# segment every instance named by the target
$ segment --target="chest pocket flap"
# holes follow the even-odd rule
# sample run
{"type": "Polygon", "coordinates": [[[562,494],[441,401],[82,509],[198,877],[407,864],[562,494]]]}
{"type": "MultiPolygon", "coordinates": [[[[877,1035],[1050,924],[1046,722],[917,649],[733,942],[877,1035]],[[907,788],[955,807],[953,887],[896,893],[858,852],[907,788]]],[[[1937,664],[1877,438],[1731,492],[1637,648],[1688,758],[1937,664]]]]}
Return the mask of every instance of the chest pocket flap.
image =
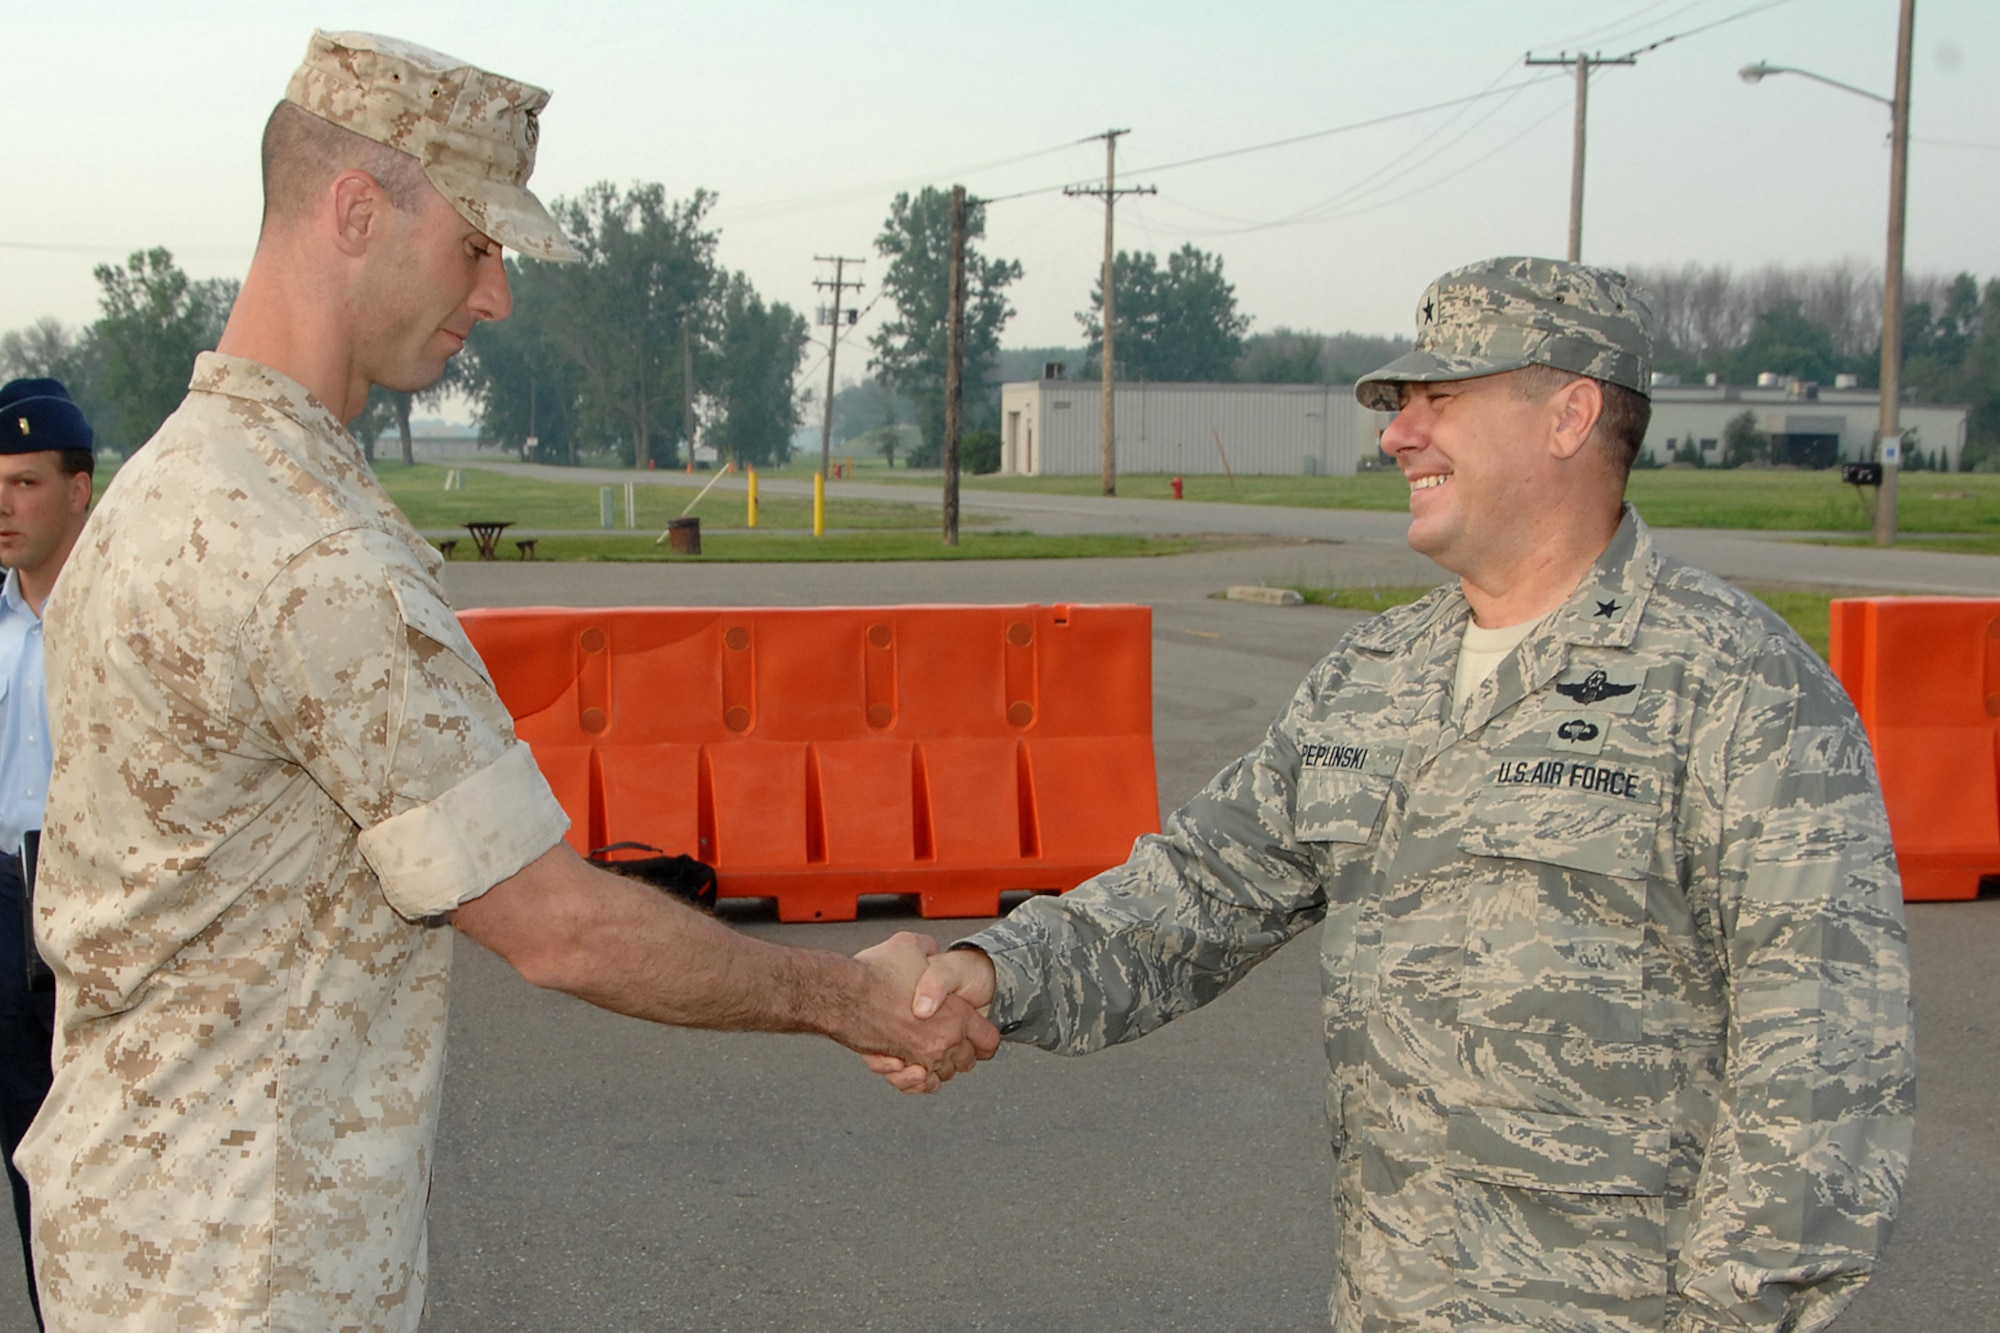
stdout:
{"type": "Polygon", "coordinates": [[[1569,790],[1488,789],[1475,800],[1460,839],[1460,849],[1485,861],[1469,900],[1458,1020],[1473,1026],[1541,1032],[1579,1031],[1609,1041],[1636,1041],[1641,1037],[1642,965],[1647,880],[1660,813],[1652,805],[1569,790]]]}
{"type": "Polygon", "coordinates": [[[1300,738],[1301,766],[1298,776],[1294,817],[1295,834],[1301,841],[1364,844],[1373,840],[1404,752],[1401,746],[1379,744],[1353,745],[1310,737],[1300,738]]]}

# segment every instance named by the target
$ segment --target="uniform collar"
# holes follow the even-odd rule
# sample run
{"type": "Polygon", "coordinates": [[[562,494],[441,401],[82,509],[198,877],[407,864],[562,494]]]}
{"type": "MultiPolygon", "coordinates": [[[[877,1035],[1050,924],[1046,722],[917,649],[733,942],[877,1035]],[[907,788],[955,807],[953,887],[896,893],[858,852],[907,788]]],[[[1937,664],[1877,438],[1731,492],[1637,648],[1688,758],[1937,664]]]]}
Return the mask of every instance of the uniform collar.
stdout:
{"type": "Polygon", "coordinates": [[[292,419],[312,434],[343,445],[359,462],[363,453],[334,413],[308,390],[284,373],[252,360],[211,351],[198,355],[190,382],[190,391],[221,394],[266,406],[292,419]]]}
{"type": "Polygon", "coordinates": [[[1613,538],[1576,591],[1550,616],[1547,633],[1570,644],[1629,648],[1656,576],[1658,561],[1649,529],[1629,502],[1622,505],[1621,520],[1613,538]]]}
{"type": "Polygon", "coordinates": [[[18,571],[10,568],[5,573],[4,582],[0,582],[0,601],[8,611],[25,615],[32,619],[40,619],[27,603],[21,591],[18,571]]]}

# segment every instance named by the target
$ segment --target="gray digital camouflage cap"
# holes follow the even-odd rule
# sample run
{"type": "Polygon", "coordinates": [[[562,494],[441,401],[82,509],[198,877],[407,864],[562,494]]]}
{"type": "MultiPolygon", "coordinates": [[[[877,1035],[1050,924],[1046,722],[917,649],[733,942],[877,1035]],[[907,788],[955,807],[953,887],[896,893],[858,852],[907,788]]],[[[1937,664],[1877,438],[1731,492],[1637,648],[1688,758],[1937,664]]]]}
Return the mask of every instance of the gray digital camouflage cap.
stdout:
{"type": "Polygon", "coordinates": [[[411,43],[372,34],[314,32],[305,59],[289,83],[284,99],[317,117],[418,158],[429,181],[462,217],[493,240],[533,258],[567,262],[581,257],[539,200],[525,187],[535,163],[540,113],[550,93],[411,43]]]}
{"type": "Polygon", "coordinates": [[[1418,333],[1414,349],[1360,380],[1354,392],[1363,406],[1388,413],[1399,410],[1399,383],[1456,381],[1540,365],[1576,373],[1649,395],[1655,321],[1647,296],[1619,272],[1551,259],[1504,256],[1459,268],[1440,277],[1427,288],[1418,308],[1418,333]]]}

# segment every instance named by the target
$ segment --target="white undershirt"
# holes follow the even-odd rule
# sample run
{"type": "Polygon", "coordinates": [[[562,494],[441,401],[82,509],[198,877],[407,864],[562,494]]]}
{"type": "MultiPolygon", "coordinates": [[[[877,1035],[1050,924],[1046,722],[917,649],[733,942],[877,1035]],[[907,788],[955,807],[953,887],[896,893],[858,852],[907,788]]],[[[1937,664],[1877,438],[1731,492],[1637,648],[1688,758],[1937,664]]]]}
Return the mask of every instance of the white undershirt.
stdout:
{"type": "Polygon", "coordinates": [[[1540,621],[1533,621],[1496,629],[1481,628],[1468,618],[1463,634],[1454,685],[1454,711],[1461,713],[1474,691],[1490,677],[1500,664],[1529,634],[1540,621]]]}

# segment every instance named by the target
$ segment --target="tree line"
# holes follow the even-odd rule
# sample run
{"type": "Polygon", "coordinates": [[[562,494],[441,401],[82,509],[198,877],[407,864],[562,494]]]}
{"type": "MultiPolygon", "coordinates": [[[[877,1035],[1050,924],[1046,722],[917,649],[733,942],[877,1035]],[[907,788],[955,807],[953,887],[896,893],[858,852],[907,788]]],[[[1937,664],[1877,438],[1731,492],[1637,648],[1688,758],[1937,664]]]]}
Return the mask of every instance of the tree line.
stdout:
{"type": "MultiPolygon", "coordinates": [[[[411,408],[460,392],[472,402],[481,439],[550,464],[613,460],[635,467],[680,465],[697,439],[738,464],[782,463],[813,396],[800,377],[811,339],[805,320],[787,304],[764,300],[745,276],[720,266],[708,192],[673,201],[658,183],[598,184],[551,207],[585,258],[572,266],[509,258],[513,317],[478,328],[442,383],[418,396],[378,391],[352,429],[369,452],[393,428],[409,461],[411,408]]],[[[1631,276],[1653,295],[1662,333],[1656,369],[1695,382],[1753,383],[1762,372],[1827,384],[1848,373],[1866,388],[1878,382],[1882,290],[1879,273],[1851,262],[1811,267],[1633,266],[1631,276]]],[[[0,337],[0,373],[54,375],[68,383],[110,447],[128,451],[144,441],[180,400],[195,354],[215,345],[237,290],[233,280],[190,280],[164,248],[98,267],[100,318],[75,331],[50,318],[0,337]]],[[[1347,383],[1408,349],[1406,339],[1277,329],[1255,333],[1218,256],[1186,244],[1168,255],[1122,250],[1113,259],[1118,378],[1154,382],[1347,383]]],[[[949,276],[949,192],[928,188],[895,196],[873,247],[886,264],[878,297],[890,307],[868,338],[870,381],[843,389],[834,402],[834,436],[845,442],[868,436],[917,465],[935,464],[942,445],[949,276]]],[[[2000,468],[2000,280],[1913,276],[1904,312],[1905,390],[1913,400],[1969,406],[1965,467],[2000,468]]],[[[1053,361],[1071,378],[1095,378],[1102,360],[1101,277],[1078,314],[1081,346],[1002,349],[1019,262],[984,254],[985,210],[976,200],[967,209],[965,423],[975,433],[998,426],[998,384],[1037,376],[1053,361]]]]}

